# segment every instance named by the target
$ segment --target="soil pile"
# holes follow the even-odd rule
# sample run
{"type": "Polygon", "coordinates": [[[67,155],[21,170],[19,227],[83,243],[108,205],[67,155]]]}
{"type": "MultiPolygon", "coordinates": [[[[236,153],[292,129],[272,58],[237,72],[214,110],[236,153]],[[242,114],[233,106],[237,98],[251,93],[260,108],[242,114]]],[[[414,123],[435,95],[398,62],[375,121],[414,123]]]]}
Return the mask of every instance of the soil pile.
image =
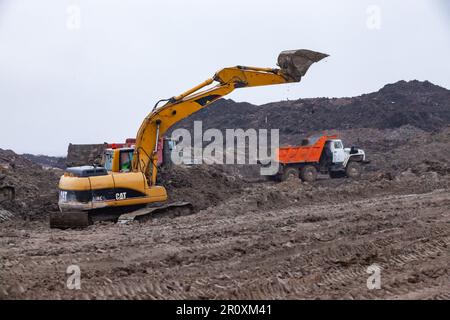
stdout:
{"type": "Polygon", "coordinates": [[[31,161],[44,167],[50,168],[54,168],[65,169],[66,167],[66,158],[64,157],[55,157],[43,155],[23,154],[22,156],[27,159],[31,161]]]}
{"type": "Polygon", "coordinates": [[[360,128],[389,129],[397,128],[408,125],[427,131],[439,130],[450,124],[450,90],[435,85],[427,81],[423,82],[417,81],[402,81],[387,85],[377,92],[350,98],[320,98],[275,102],[259,106],[247,103],[237,103],[231,100],[222,99],[179,123],[176,127],[193,128],[193,121],[203,121],[203,129],[214,128],[223,130],[229,128],[259,128],[280,129],[280,135],[283,141],[293,135],[298,136],[321,130],[337,130],[360,128]]]}
{"type": "Polygon", "coordinates": [[[346,146],[356,146],[365,150],[367,157],[372,162],[365,168],[370,172],[378,171],[383,173],[397,175],[407,170],[420,174],[426,172],[436,172],[441,175],[450,174],[450,161],[449,157],[450,143],[450,126],[436,132],[427,132],[413,126],[407,125],[399,128],[382,130],[376,129],[327,130],[325,133],[330,134],[337,134],[344,142],[346,146]]]}
{"type": "Polygon", "coordinates": [[[3,210],[4,215],[7,216],[7,212],[15,214],[20,214],[25,217],[35,217],[57,209],[57,189],[58,181],[62,171],[58,169],[45,169],[41,166],[9,150],[0,149],[0,209],[3,210]]]}
{"type": "MultiPolygon", "coordinates": [[[[377,92],[350,98],[326,98],[304,99],[271,103],[259,106],[222,99],[179,123],[176,127],[184,127],[193,131],[193,121],[203,121],[203,129],[216,128],[223,130],[230,128],[264,128],[280,130],[280,144],[298,145],[304,137],[314,134],[338,134],[347,147],[356,146],[365,150],[368,158],[372,163],[366,168],[373,173],[377,171],[396,175],[408,170],[420,173],[431,171],[446,175],[449,171],[448,149],[450,142],[450,90],[435,85],[427,81],[402,81],[385,86],[377,92]]],[[[234,171],[249,173],[248,169],[238,168],[234,171]]],[[[250,170],[256,179],[257,170],[250,170]]]]}
{"type": "Polygon", "coordinates": [[[238,176],[232,175],[226,172],[221,166],[205,165],[196,165],[194,166],[174,166],[170,168],[162,168],[159,172],[159,180],[161,184],[165,186],[169,195],[170,201],[186,201],[192,203],[196,211],[216,206],[219,203],[240,193],[243,189],[246,183],[238,176]]]}

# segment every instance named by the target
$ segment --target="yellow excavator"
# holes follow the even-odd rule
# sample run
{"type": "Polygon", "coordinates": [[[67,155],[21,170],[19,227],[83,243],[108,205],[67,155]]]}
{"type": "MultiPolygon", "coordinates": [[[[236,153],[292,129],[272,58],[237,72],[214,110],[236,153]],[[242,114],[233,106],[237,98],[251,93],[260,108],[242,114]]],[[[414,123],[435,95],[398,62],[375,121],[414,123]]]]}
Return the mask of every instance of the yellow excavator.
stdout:
{"type": "Polygon", "coordinates": [[[327,54],[306,50],[290,50],[281,52],[278,58],[278,68],[265,68],[242,66],[231,67],[220,70],[211,78],[181,94],[165,100],[158,101],[151,112],[144,120],[137,134],[135,148],[124,148],[110,149],[105,152],[102,166],[87,166],[67,168],[59,183],[59,211],[50,215],[50,227],[63,228],[84,227],[96,220],[115,219],[120,216],[125,220],[170,211],[193,209],[190,203],[166,203],[168,196],[165,188],[156,184],[157,173],[158,141],[171,126],[228,94],[238,88],[252,87],[299,82],[312,64],[326,58],[327,54]],[[166,103],[159,107],[160,102],[166,103]]]}

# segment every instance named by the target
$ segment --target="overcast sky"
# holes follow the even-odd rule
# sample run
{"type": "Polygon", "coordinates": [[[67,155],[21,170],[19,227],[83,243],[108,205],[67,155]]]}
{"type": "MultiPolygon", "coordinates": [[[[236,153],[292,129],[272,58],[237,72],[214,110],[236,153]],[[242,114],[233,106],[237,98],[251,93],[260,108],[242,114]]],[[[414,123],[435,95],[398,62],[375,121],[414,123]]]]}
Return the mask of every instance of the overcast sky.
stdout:
{"type": "Polygon", "coordinates": [[[274,68],[279,51],[289,49],[306,48],[330,54],[329,58],[313,66],[300,84],[237,90],[226,98],[259,104],[288,99],[323,96],[352,96],[375,91],[387,83],[412,79],[427,80],[450,89],[450,0],[322,0],[229,0],[225,1],[203,0],[126,0],[0,0],[0,148],[10,148],[19,153],[27,152],[54,155],[65,155],[68,143],[86,143],[119,142],[134,136],[143,119],[157,100],[178,94],[210,77],[220,68],[239,64],[274,68]]]}

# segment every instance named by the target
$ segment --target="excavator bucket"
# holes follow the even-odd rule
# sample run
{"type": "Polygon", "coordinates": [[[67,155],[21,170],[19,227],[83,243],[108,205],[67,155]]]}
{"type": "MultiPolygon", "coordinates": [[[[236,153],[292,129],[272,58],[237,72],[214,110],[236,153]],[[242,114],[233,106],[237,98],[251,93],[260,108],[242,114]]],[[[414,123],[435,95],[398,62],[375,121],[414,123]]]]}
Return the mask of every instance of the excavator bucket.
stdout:
{"type": "Polygon", "coordinates": [[[329,56],[322,53],[304,49],[299,50],[291,50],[283,51],[279,54],[278,59],[278,65],[281,69],[282,73],[297,82],[301,80],[301,77],[305,75],[309,68],[313,63],[317,62],[329,56]]]}

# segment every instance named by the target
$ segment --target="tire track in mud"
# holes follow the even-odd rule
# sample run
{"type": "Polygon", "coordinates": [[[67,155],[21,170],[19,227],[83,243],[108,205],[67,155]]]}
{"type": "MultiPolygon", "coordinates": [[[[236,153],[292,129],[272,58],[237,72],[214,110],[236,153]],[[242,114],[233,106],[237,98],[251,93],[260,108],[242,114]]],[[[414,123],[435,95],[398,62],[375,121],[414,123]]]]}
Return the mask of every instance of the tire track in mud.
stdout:
{"type": "MultiPolygon", "coordinates": [[[[363,280],[358,285],[364,288],[367,275],[365,267],[361,266],[357,268],[348,269],[343,272],[326,274],[323,281],[311,284],[301,278],[290,277],[286,279],[277,278],[264,281],[259,281],[248,284],[242,289],[233,290],[229,289],[232,293],[232,298],[245,299],[290,298],[295,297],[304,296],[313,289],[324,287],[329,287],[335,283],[347,283],[351,284],[355,283],[355,279],[363,280]]],[[[209,281],[198,282],[192,286],[194,295],[187,293],[180,284],[168,288],[167,284],[153,283],[148,281],[144,284],[140,281],[132,280],[124,283],[112,284],[105,287],[88,287],[91,297],[104,298],[127,298],[131,299],[138,298],[163,299],[171,298],[180,299],[188,299],[197,298],[201,296],[209,298],[221,298],[230,296],[230,292],[224,289],[224,295],[220,295],[220,290],[212,292],[207,289],[211,286],[209,281]]],[[[421,245],[416,246],[408,256],[402,255],[392,258],[393,264],[402,266],[406,263],[412,263],[411,254],[417,261],[423,260],[435,255],[438,252],[443,252],[445,247],[450,243],[450,235],[444,239],[435,241],[421,245]]],[[[410,292],[414,292],[415,288],[421,288],[422,284],[403,286],[400,288],[394,288],[388,284],[383,290],[393,298],[410,292]]],[[[370,298],[369,292],[361,297],[370,298]]],[[[381,265],[382,271],[387,266],[381,265]]],[[[227,289],[225,286],[220,288],[227,289]]]]}
{"type": "MultiPolygon", "coordinates": [[[[245,291],[235,295],[234,297],[247,298],[285,297],[290,294],[297,294],[301,292],[307,292],[308,288],[303,279],[297,279],[293,279],[281,280],[264,283],[257,286],[253,286],[245,291]]],[[[406,263],[416,260],[424,260],[440,252],[443,252],[445,247],[449,244],[450,240],[448,236],[440,240],[435,240],[431,242],[417,245],[406,254],[401,254],[393,258],[391,258],[394,264],[402,266],[406,263]]],[[[340,273],[338,278],[335,274],[325,278],[325,281],[317,283],[317,286],[331,285],[330,280],[341,282],[352,280],[363,275],[367,277],[365,270],[361,272],[362,268],[346,270],[340,273]]],[[[391,245],[396,243],[391,239],[380,239],[382,240],[362,247],[357,247],[350,255],[367,251],[368,247],[373,248],[384,248],[389,244],[391,245]]],[[[337,250],[328,260],[335,261],[342,256],[342,250],[337,250]]],[[[425,233],[421,236],[428,237],[429,233],[425,233]]],[[[434,233],[435,236],[442,236],[438,233],[434,233]]],[[[196,292],[202,292],[199,288],[196,292]]],[[[174,295],[180,296],[179,292],[174,295]]],[[[348,250],[345,255],[349,255],[348,250]]],[[[327,257],[322,258],[326,261],[327,257]]],[[[186,297],[186,294],[181,296],[186,297]]]]}
{"type": "MultiPolygon", "coordinates": [[[[427,243],[417,245],[412,248],[407,248],[409,249],[407,253],[402,253],[392,257],[387,257],[388,262],[377,263],[375,264],[379,265],[381,270],[386,270],[391,267],[403,267],[408,264],[414,262],[427,260],[442,253],[448,254],[448,248],[450,244],[450,236],[446,236],[445,238],[431,241],[427,243]]],[[[352,279],[363,276],[367,276],[367,271],[361,267],[358,267],[349,269],[342,271],[337,271],[324,274],[324,280],[319,284],[328,286],[337,282],[350,282],[352,279]]]]}
{"type": "MultiPolygon", "coordinates": [[[[252,299],[308,297],[308,293],[321,288],[326,288],[323,290],[326,294],[327,289],[336,284],[337,285],[345,284],[347,288],[356,282],[358,286],[364,289],[366,285],[366,281],[369,274],[365,271],[369,265],[358,265],[347,269],[328,272],[322,269],[315,269],[309,276],[300,278],[290,277],[286,279],[277,279],[278,281],[272,281],[268,282],[260,281],[250,285],[242,292],[235,296],[237,298],[252,299]]],[[[394,257],[393,261],[402,267],[405,263],[412,263],[412,254],[418,261],[425,260],[439,253],[444,252],[446,247],[450,242],[450,237],[447,237],[444,242],[440,241],[418,246],[414,248],[413,253],[409,253],[406,260],[404,254],[394,257]],[[442,247],[430,249],[428,248],[434,245],[442,247]],[[426,253],[421,253],[423,249],[426,253]]],[[[293,270],[291,266],[286,266],[285,269],[278,269],[278,273],[282,273],[289,274],[289,270],[293,270]]],[[[411,290],[411,286],[403,289],[406,293],[411,290]]],[[[381,264],[382,270],[387,268],[387,265],[381,264]]],[[[391,289],[390,294],[394,294],[394,289],[391,289]]]]}
{"type": "MultiPolygon", "coordinates": [[[[446,246],[448,243],[448,238],[446,238],[444,242],[440,241],[429,244],[425,244],[422,246],[415,248],[414,252],[407,255],[402,254],[397,257],[394,261],[398,264],[402,264],[406,261],[414,259],[424,259],[436,253],[435,248],[436,245],[441,245],[446,246]],[[421,252],[425,248],[425,253],[421,252]],[[411,258],[411,255],[415,255],[415,257],[411,258]]],[[[384,248],[388,245],[394,245],[395,243],[394,239],[383,239],[379,242],[375,242],[375,246],[371,244],[367,246],[361,247],[356,249],[351,255],[362,252],[367,251],[367,248],[384,248]]],[[[344,276],[345,279],[354,278],[363,273],[359,270],[349,270],[344,276]]],[[[334,252],[339,256],[342,256],[342,250],[338,250],[334,252]]],[[[425,232],[422,236],[430,236],[429,232],[425,232]]],[[[434,236],[438,235],[440,234],[434,231],[434,236]]],[[[329,260],[339,260],[335,257],[329,260]]],[[[348,255],[347,251],[344,255],[348,255]]],[[[298,287],[297,283],[295,286],[298,287]]],[[[441,252],[443,250],[438,250],[441,252]]]]}
{"type": "MultiPolygon", "coordinates": [[[[426,275],[416,283],[396,279],[406,265],[415,264],[428,268],[441,268],[447,262],[450,230],[448,223],[448,206],[450,195],[444,192],[435,192],[430,194],[383,197],[330,205],[293,206],[280,210],[250,212],[229,216],[218,210],[220,214],[191,216],[170,220],[159,219],[122,229],[114,225],[101,226],[88,231],[56,233],[60,238],[57,243],[50,243],[54,256],[36,255],[39,241],[48,245],[48,231],[30,239],[38,244],[7,257],[8,268],[1,271],[0,276],[8,286],[12,283],[7,278],[22,279],[24,283],[16,283],[16,287],[0,286],[0,295],[10,297],[32,297],[38,288],[43,289],[39,297],[106,299],[229,298],[258,299],[263,298],[290,298],[339,297],[348,291],[351,297],[373,298],[400,297],[410,293],[414,294],[424,288],[438,288],[425,297],[446,298],[446,292],[440,292],[435,280],[426,275]],[[365,283],[368,276],[365,269],[374,262],[378,263],[386,274],[386,292],[368,292],[365,283]],[[82,291],[78,292],[64,289],[66,279],[65,268],[70,264],[80,264],[82,268],[82,291]],[[74,253],[58,253],[61,246],[74,253]],[[67,248],[66,241],[76,242],[67,248]],[[93,238],[101,244],[92,245],[93,238]]],[[[26,239],[16,245],[29,244],[26,239]]]]}

